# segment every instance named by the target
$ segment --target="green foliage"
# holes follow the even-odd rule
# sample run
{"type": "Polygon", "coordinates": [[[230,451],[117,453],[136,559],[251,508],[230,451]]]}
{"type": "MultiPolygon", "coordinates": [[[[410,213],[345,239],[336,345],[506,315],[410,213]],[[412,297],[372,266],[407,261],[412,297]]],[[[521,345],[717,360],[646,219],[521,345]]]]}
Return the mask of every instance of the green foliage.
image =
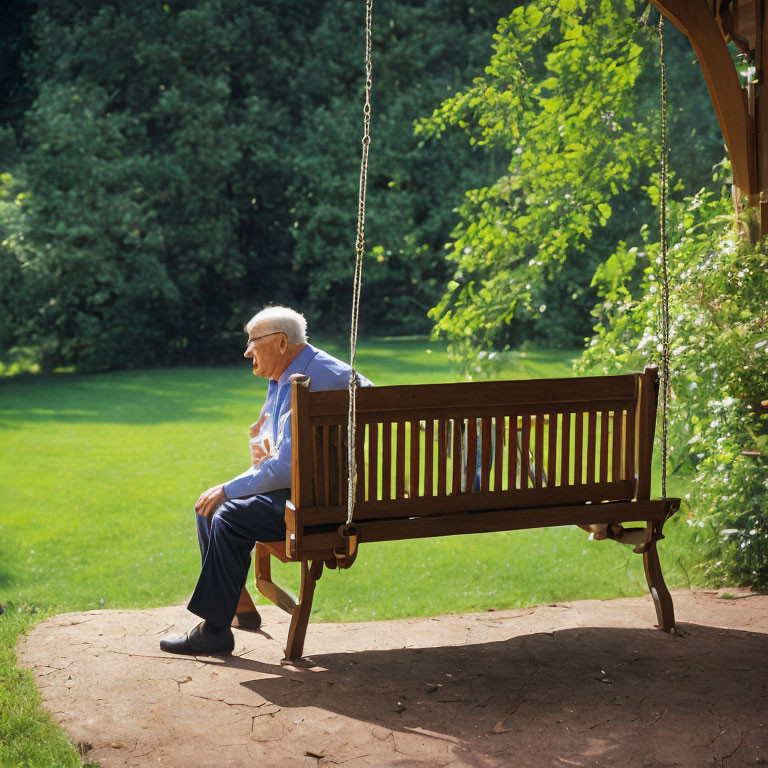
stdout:
{"type": "Polygon", "coordinates": [[[17,248],[1,255],[11,272],[21,272],[21,282],[11,294],[13,336],[4,346],[31,346],[40,350],[43,369],[69,363],[95,369],[183,360],[191,347],[201,358],[214,358],[220,341],[221,315],[243,306],[247,283],[269,268],[277,283],[286,269],[276,240],[253,241],[250,231],[267,231],[274,219],[273,200],[258,208],[256,197],[260,181],[270,177],[275,148],[271,132],[283,116],[267,98],[271,73],[250,67],[250,52],[237,43],[244,36],[266,46],[264,12],[244,4],[236,18],[213,3],[174,14],[158,4],[143,3],[122,14],[113,5],[45,2],[34,18],[36,53],[31,71],[40,93],[25,118],[23,139],[27,147],[16,169],[24,190],[15,219],[2,218],[0,226],[13,244],[24,243],[24,255],[17,248]],[[255,171],[244,186],[239,170],[249,164],[255,171]]]}
{"type": "MultiPolygon", "coordinates": [[[[0,342],[0,359],[12,363],[33,354],[43,370],[74,365],[84,370],[229,359],[235,350],[228,335],[265,302],[295,302],[327,332],[346,328],[352,264],[360,142],[363,35],[362,7],[352,0],[265,2],[194,0],[164,4],[141,0],[128,4],[41,0],[34,16],[17,14],[32,32],[22,96],[8,99],[9,127],[0,129],[0,144],[19,148],[4,155],[3,207],[0,213],[0,284],[8,311],[0,342]]],[[[383,1],[376,11],[373,152],[370,180],[369,244],[377,249],[366,277],[366,290],[362,330],[427,332],[426,308],[438,298],[445,275],[441,247],[464,188],[486,179],[492,156],[469,161],[476,153],[455,140],[420,149],[411,124],[478,68],[485,55],[489,28],[504,6],[502,2],[383,1]]]]}
{"type": "MultiPolygon", "coordinates": [[[[768,412],[759,406],[768,397],[765,376],[768,365],[768,280],[768,242],[751,245],[735,225],[730,194],[704,190],[671,206],[670,278],[671,282],[671,361],[670,456],[675,470],[692,475],[691,492],[687,496],[691,524],[703,527],[710,542],[708,573],[712,579],[727,579],[768,589],[768,412]],[[759,456],[744,455],[743,451],[757,451],[759,456]]],[[[649,359],[658,361],[660,296],[658,259],[659,245],[646,232],[642,248],[628,248],[623,243],[594,276],[601,300],[594,313],[599,320],[581,367],[613,372],[641,368],[649,359]]]]}
{"type": "MultiPolygon", "coordinates": [[[[308,314],[313,327],[340,333],[347,328],[360,149],[363,11],[355,0],[217,3],[213,0],[117,3],[12,0],[0,39],[0,54],[7,63],[0,86],[0,170],[14,176],[5,189],[0,227],[0,268],[6,315],[0,353],[6,372],[22,366],[100,368],[224,360],[236,351],[230,333],[267,300],[293,302],[308,314]]],[[[361,330],[367,334],[428,332],[426,309],[442,296],[453,266],[444,259],[444,242],[464,211],[463,233],[478,209],[487,223],[501,221],[494,243],[512,219],[523,228],[503,250],[526,259],[507,268],[520,296],[512,327],[501,321],[488,333],[500,347],[530,340],[571,347],[585,336],[594,295],[584,278],[644,216],[643,171],[621,166],[621,152],[646,153],[645,143],[631,148],[632,121],[644,124],[655,103],[657,85],[647,46],[639,73],[632,46],[614,39],[625,29],[642,45],[650,33],[636,30],[624,5],[566,3],[553,9],[539,0],[504,21],[494,68],[477,85],[436,111],[436,125],[412,124],[482,70],[497,17],[511,6],[501,0],[381,0],[374,13],[373,143],[369,179],[368,234],[361,330]],[[570,192],[564,171],[617,174],[619,194],[602,198],[590,184],[570,192]],[[547,252],[539,259],[537,236],[562,220],[578,242],[572,247],[550,237],[547,252]],[[617,145],[618,154],[594,161],[601,135],[617,145]],[[456,122],[469,132],[443,130],[454,118],[452,101],[468,113],[456,122]],[[467,189],[494,190],[487,201],[462,198],[467,189]],[[547,134],[559,111],[564,119],[563,136],[547,134]],[[502,135],[513,128],[531,133],[524,143],[502,135]],[[581,141],[591,113],[599,130],[581,141]],[[516,24],[520,24],[522,52],[514,53],[516,24]],[[492,187],[513,156],[513,171],[492,187]],[[510,183],[515,211],[503,201],[510,183]],[[613,90],[623,96],[609,105],[613,90]]],[[[688,120],[680,155],[693,178],[709,169],[712,145],[721,153],[721,143],[701,78],[686,40],[670,37],[670,89],[678,100],[670,130],[688,120]]],[[[476,298],[500,303],[505,276],[479,265],[476,298]]],[[[472,330],[452,307],[457,330],[472,330]]],[[[456,283],[467,284],[472,275],[459,269],[456,283]]]]}
{"type": "MultiPolygon", "coordinates": [[[[374,10],[372,147],[368,181],[367,236],[371,254],[365,266],[361,327],[364,332],[409,334],[431,330],[426,310],[438,299],[447,277],[442,244],[456,220],[455,209],[466,187],[491,179],[497,156],[474,151],[458,138],[425,144],[413,134],[413,122],[458,86],[468,81],[486,57],[493,24],[508,4],[498,1],[477,3],[461,2],[382,0],[374,10]]],[[[337,0],[316,5],[307,33],[306,56],[294,85],[299,91],[285,96],[297,102],[303,122],[296,136],[293,184],[291,193],[294,241],[292,282],[326,330],[347,331],[351,292],[354,234],[360,160],[362,90],[361,5],[355,0],[337,0]]]]}
{"type": "MultiPolygon", "coordinates": [[[[508,154],[508,172],[493,184],[467,192],[450,254],[456,271],[444,297],[432,312],[438,332],[450,339],[453,353],[471,374],[486,372],[504,361],[503,349],[537,330],[532,317],[545,317],[554,307],[562,327],[545,320],[547,331],[568,334],[568,305],[596,295],[598,324],[583,366],[608,371],[640,369],[649,358],[657,358],[658,280],[650,266],[658,251],[644,223],[655,223],[656,188],[649,186],[650,205],[638,197],[658,159],[651,128],[657,120],[658,82],[653,65],[657,50],[652,28],[641,29],[633,17],[634,2],[541,1],[519,8],[501,22],[491,63],[471,87],[448,100],[417,128],[423,135],[439,136],[451,126],[459,126],[475,146],[491,146],[508,154]],[[584,273],[595,274],[591,287],[584,287],[584,273]]],[[[764,278],[766,246],[753,248],[740,239],[730,220],[728,196],[702,192],[672,206],[673,233],[673,359],[672,464],[690,483],[691,524],[712,544],[708,562],[709,578],[729,578],[766,587],[768,583],[768,463],[766,414],[758,413],[760,400],[765,398],[767,286],[764,278]],[[763,453],[758,457],[742,455],[745,449],[763,453]]],[[[665,39],[670,75],[672,159],[681,172],[677,192],[696,190],[720,142],[708,97],[691,98],[680,57],[692,55],[667,28],[665,39]],[[682,129],[685,111],[692,127],[682,129]]]]}
{"type": "Polygon", "coordinates": [[[17,125],[34,98],[34,90],[25,86],[21,63],[31,46],[31,19],[37,7],[37,0],[6,0],[3,4],[3,22],[0,26],[0,157],[7,159],[14,146],[12,130],[2,130],[6,125],[13,126],[17,125]]]}
{"type": "Polygon", "coordinates": [[[607,0],[597,3],[540,0],[517,9],[500,23],[490,64],[471,87],[446,102],[417,128],[426,135],[440,134],[449,125],[459,125],[469,136],[470,143],[503,148],[510,158],[507,173],[490,186],[469,191],[460,209],[462,220],[455,232],[450,259],[456,263],[456,274],[440,304],[433,310],[437,331],[450,337],[456,356],[472,359],[478,348],[487,350],[497,346],[505,328],[517,315],[535,310],[535,298],[542,286],[560,270],[566,256],[584,252],[592,236],[613,214],[609,200],[631,184],[638,168],[652,161],[654,150],[647,126],[635,118],[637,98],[635,86],[645,64],[649,32],[640,28],[632,15],[633,3],[621,4],[607,0]]]}
{"type": "MultiPolygon", "coordinates": [[[[454,138],[457,127],[474,147],[504,155],[505,174],[493,185],[467,192],[449,256],[456,271],[440,304],[432,311],[440,332],[452,342],[452,352],[472,373],[487,369],[490,356],[528,342],[553,346],[574,346],[589,334],[588,312],[598,298],[588,282],[596,267],[610,256],[618,240],[639,244],[639,224],[655,217],[642,188],[657,160],[654,135],[657,129],[659,90],[657,47],[652,27],[642,28],[632,13],[636,4],[615,0],[601,3],[528,3],[501,22],[491,63],[471,87],[448,100],[416,129],[429,137],[454,138]]],[[[664,34],[670,110],[668,133],[678,167],[686,169],[681,181],[686,190],[696,190],[710,177],[712,167],[723,156],[722,139],[700,69],[686,37],[667,24],[664,34]]]]}

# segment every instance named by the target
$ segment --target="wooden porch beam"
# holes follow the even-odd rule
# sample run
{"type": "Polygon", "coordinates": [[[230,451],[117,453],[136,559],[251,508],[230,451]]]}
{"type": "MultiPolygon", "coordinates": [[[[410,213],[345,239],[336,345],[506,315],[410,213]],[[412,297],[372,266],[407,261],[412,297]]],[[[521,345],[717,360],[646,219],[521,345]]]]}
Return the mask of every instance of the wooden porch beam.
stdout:
{"type": "Polygon", "coordinates": [[[749,102],[732,61],[730,52],[709,2],[705,0],[651,0],[655,7],[678,27],[690,40],[703,72],[731,160],[735,185],[755,203],[760,190],[757,175],[754,117],[749,114],[749,102]]]}

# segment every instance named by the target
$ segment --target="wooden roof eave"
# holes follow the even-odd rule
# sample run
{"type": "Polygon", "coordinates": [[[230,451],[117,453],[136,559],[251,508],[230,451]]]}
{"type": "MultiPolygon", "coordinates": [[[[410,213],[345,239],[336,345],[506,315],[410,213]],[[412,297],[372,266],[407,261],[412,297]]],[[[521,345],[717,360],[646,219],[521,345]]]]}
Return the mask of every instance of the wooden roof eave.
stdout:
{"type": "Polygon", "coordinates": [[[733,64],[730,52],[718,22],[707,0],[650,0],[660,12],[674,23],[690,40],[703,72],[731,160],[735,186],[755,202],[754,196],[759,193],[755,154],[754,122],[750,119],[748,98],[733,64]]]}

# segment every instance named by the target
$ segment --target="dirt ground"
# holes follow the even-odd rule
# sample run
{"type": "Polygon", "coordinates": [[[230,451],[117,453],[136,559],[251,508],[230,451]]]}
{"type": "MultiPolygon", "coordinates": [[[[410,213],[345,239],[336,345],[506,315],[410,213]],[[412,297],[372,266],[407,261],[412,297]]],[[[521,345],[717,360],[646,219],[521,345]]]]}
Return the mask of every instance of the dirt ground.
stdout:
{"type": "Polygon", "coordinates": [[[511,611],[356,624],[310,624],[305,650],[310,660],[302,667],[280,666],[288,618],[276,608],[265,608],[263,632],[237,631],[233,656],[181,657],[161,653],[157,643],[164,634],[190,629],[195,619],[181,606],[139,611],[96,611],[58,616],[40,624],[18,646],[20,664],[33,670],[47,708],[91,760],[107,768],[130,766],[260,766],[420,766],[544,768],[548,766],[685,767],[768,765],[768,597],[730,589],[729,594],[713,592],[675,592],[678,633],[670,636],[654,628],[655,614],[649,598],[572,602],[511,611]]]}

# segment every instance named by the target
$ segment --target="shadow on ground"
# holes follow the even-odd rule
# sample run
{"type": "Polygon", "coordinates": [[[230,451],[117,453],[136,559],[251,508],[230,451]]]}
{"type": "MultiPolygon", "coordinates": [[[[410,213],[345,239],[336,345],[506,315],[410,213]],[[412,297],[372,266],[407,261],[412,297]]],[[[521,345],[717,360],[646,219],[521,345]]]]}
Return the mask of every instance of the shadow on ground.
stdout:
{"type": "MultiPolygon", "coordinates": [[[[314,654],[315,673],[305,674],[243,658],[228,661],[226,665],[271,676],[240,683],[281,708],[314,707],[349,718],[363,719],[380,728],[403,732],[426,731],[458,743],[466,754],[505,751],[521,738],[532,749],[573,760],[589,755],[615,765],[627,758],[627,750],[656,755],[654,765],[707,765],[713,757],[737,765],[754,764],[758,758],[768,763],[768,674],[762,661],[768,651],[768,635],[682,623],[677,636],[666,636],[657,630],[592,628],[571,629],[464,646],[314,654]]],[[[468,764],[487,765],[480,756],[468,764]]]]}

